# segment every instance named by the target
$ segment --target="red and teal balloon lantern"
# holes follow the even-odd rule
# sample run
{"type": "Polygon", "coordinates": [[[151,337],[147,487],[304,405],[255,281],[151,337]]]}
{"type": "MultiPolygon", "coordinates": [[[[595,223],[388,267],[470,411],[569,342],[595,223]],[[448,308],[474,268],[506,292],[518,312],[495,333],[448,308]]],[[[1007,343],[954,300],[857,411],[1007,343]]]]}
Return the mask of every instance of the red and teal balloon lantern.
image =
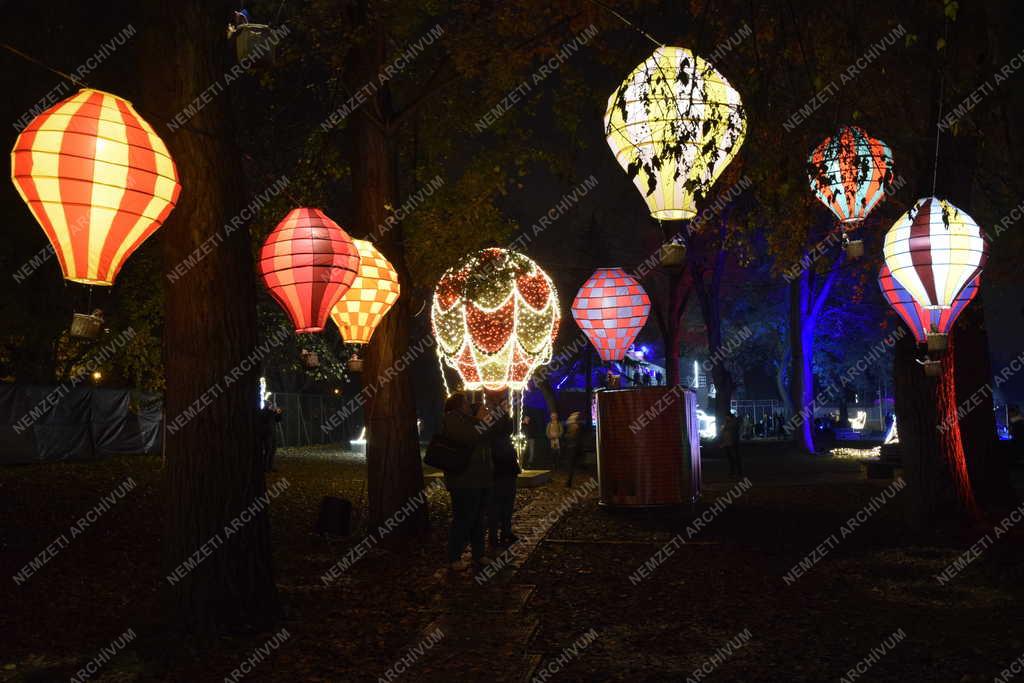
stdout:
{"type": "Polygon", "coordinates": [[[861,128],[854,126],[842,126],[835,135],[825,139],[811,154],[808,160],[808,174],[811,188],[823,204],[831,210],[841,224],[848,225],[862,221],[884,197],[886,190],[893,182],[893,158],[890,148],[882,141],[871,137],[861,128]]]}

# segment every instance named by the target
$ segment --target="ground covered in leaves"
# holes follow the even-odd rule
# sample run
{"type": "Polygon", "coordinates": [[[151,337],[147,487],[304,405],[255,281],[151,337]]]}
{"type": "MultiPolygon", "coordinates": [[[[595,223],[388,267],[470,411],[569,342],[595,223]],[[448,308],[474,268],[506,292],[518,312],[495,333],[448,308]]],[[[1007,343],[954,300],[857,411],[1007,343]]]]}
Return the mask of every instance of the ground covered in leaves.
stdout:
{"type": "MultiPolygon", "coordinates": [[[[875,652],[877,660],[858,680],[990,681],[1024,653],[1024,551],[1019,524],[944,585],[934,578],[999,520],[992,520],[956,536],[913,537],[904,529],[899,492],[860,522],[850,523],[890,482],[866,481],[856,461],[796,457],[765,447],[746,459],[750,488],[738,491],[715,458],[705,461],[706,494],[696,511],[614,512],[599,507],[593,495],[570,499],[563,476],[543,488],[519,491],[519,530],[536,533],[536,547],[484,586],[466,578],[452,580],[441,571],[448,502],[442,490],[430,495],[433,529],[428,540],[405,555],[377,547],[327,587],[319,579],[361,536],[328,541],[310,532],[322,496],[338,494],[355,502],[360,526],[365,502],[365,460],[325,448],[286,453],[268,484],[286,478],[289,488],[272,501],[275,566],[287,616],[281,626],[288,634],[266,647],[274,633],[226,637],[204,647],[161,640],[158,613],[161,460],[145,457],[0,468],[0,681],[66,681],[130,628],[138,635],[89,679],[103,681],[223,681],[262,646],[265,654],[244,681],[378,681],[405,658],[405,680],[451,680],[806,681],[838,680],[875,652]],[[102,499],[130,479],[131,490],[72,538],[69,529],[102,499]],[[10,577],[62,534],[70,539],[48,562],[20,583],[10,577]],[[817,548],[821,549],[796,579],[783,577],[817,548]]],[[[583,476],[572,490],[594,485],[583,476]]]]}

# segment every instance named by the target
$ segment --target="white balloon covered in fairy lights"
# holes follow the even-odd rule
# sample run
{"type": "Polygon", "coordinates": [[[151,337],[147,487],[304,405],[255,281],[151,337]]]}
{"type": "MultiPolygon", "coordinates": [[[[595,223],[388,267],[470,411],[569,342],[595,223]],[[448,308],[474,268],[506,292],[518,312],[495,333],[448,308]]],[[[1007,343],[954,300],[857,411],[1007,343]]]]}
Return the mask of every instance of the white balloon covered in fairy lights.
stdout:
{"type": "Polygon", "coordinates": [[[443,275],[436,288],[432,306],[432,321],[440,361],[457,372],[465,389],[522,392],[536,368],[549,362],[560,319],[557,293],[549,276],[532,259],[511,250],[489,248],[471,255],[443,275]]]}

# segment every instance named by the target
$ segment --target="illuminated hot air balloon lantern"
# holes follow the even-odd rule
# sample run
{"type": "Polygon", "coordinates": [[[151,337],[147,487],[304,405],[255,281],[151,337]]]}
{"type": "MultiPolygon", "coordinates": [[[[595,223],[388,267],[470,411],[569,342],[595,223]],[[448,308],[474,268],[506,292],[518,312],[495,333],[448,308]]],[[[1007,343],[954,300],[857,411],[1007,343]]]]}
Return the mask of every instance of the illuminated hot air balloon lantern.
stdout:
{"type": "Polygon", "coordinates": [[[960,314],[975,297],[980,286],[980,275],[975,277],[960,293],[954,300],[953,306],[949,308],[926,310],[917,303],[906,289],[901,286],[892,276],[887,266],[883,265],[879,271],[878,282],[884,298],[911,330],[918,344],[926,344],[928,333],[948,335],[960,314]]]}
{"type": "Polygon", "coordinates": [[[901,286],[892,276],[887,265],[881,265],[878,277],[878,283],[883,297],[904,322],[913,334],[918,344],[925,344],[927,340],[928,324],[928,316],[926,311],[920,307],[906,289],[901,286]]]}
{"type": "Polygon", "coordinates": [[[579,290],[572,306],[573,316],[578,325],[597,350],[602,360],[606,362],[622,360],[646,322],[650,311],[650,299],[638,281],[622,269],[616,268],[599,268],[579,290]]]}
{"type": "Polygon", "coordinates": [[[510,250],[489,248],[471,255],[443,275],[435,289],[431,313],[442,377],[448,390],[444,367],[448,366],[457,372],[466,390],[510,391],[517,425],[521,425],[523,393],[532,374],[537,368],[549,362],[560,319],[557,292],[549,276],[533,261],[524,255],[510,250]]]}
{"type": "Polygon", "coordinates": [[[65,278],[81,284],[111,286],[127,258],[166,220],[177,201],[181,188],[176,167],[163,141],[127,100],[109,93],[86,88],[39,114],[19,133],[11,154],[13,183],[49,239],[65,278]]]}
{"type": "Polygon", "coordinates": [[[267,238],[262,247],[259,262],[260,272],[271,295],[288,312],[298,333],[322,332],[331,310],[349,289],[358,274],[360,257],[356,247],[347,233],[318,208],[297,208],[290,211],[267,238]]]}
{"type": "Polygon", "coordinates": [[[808,160],[808,175],[811,188],[821,202],[833,212],[839,222],[848,256],[858,259],[863,253],[863,241],[850,241],[845,232],[859,224],[884,197],[893,180],[893,158],[890,148],[882,141],[871,137],[861,128],[854,126],[844,126],[833,136],[825,139],[811,154],[808,160]]]}
{"type": "MultiPolygon", "coordinates": [[[[331,318],[337,326],[344,340],[348,343],[359,345],[367,344],[378,325],[397,300],[400,293],[398,275],[389,261],[367,240],[354,239],[354,243],[360,258],[358,274],[348,290],[331,310],[331,318]]],[[[349,359],[349,369],[356,373],[362,370],[362,361],[356,353],[349,359]]]]}
{"type": "Polygon", "coordinates": [[[652,216],[659,221],[689,219],[696,215],[698,201],[707,196],[714,182],[738,152],[746,133],[746,119],[740,95],[712,65],[685,48],[662,46],[633,70],[610,97],[604,121],[606,138],[618,162],[629,175],[644,198],[652,216]]]}
{"type": "Polygon", "coordinates": [[[890,228],[884,241],[884,259],[893,279],[902,287],[928,318],[926,337],[929,351],[943,351],[946,347],[948,334],[956,318],[976,292],[988,254],[988,240],[971,217],[947,201],[929,197],[921,199],[890,228]]]}

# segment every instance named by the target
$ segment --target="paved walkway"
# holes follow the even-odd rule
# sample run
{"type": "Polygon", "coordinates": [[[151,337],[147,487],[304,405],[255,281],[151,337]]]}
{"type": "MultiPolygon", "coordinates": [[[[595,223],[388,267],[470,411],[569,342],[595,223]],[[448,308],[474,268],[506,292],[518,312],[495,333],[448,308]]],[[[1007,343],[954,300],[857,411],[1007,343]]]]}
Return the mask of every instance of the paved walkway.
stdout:
{"type": "Polygon", "coordinates": [[[597,497],[597,480],[585,475],[577,478],[571,490],[558,482],[547,485],[530,504],[515,513],[513,525],[521,540],[498,556],[490,568],[470,578],[446,578],[445,606],[439,616],[422,630],[408,647],[409,652],[424,651],[424,644],[430,644],[430,655],[416,665],[418,680],[435,681],[468,680],[495,681],[529,681],[542,661],[544,653],[530,645],[539,625],[539,619],[527,615],[525,607],[534,592],[534,586],[515,581],[518,571],[562,516],[577,505],[597,497]]]}

